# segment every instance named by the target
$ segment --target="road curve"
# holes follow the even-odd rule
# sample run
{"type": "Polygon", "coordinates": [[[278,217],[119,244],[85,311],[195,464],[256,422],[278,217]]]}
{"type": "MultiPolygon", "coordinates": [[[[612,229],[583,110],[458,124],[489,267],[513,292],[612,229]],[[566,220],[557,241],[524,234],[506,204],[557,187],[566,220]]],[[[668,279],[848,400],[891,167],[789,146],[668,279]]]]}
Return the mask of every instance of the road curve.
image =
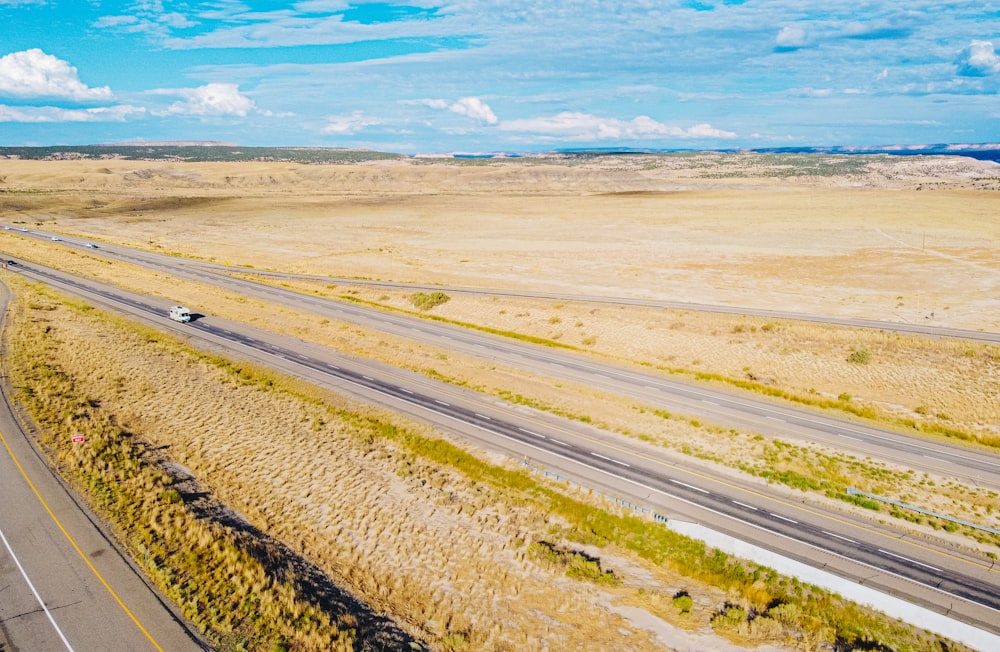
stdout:
{"type": "MultiPolygon", "coordinates": [[[[61,483],[32,445],[7,400],[8,381],[5,376],[0,407],[0,568],[0,641],[5,640],[11,650],[197,651],[207,649],[111,542],[96,517],[61,483]]],[[[7,288],[0,283],[0,303],[5,314],[9,294],[7,288]]]]}

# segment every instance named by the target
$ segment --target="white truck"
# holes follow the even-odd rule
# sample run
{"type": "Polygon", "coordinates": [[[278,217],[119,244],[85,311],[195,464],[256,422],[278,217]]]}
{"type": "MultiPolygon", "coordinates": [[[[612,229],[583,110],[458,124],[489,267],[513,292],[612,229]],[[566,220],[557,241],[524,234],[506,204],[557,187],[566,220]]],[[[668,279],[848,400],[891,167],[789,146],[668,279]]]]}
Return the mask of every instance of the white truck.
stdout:
{"type": "Polygon", "coordinates": [[[169,311],[170,319],[180,322],[190,322],[191,316],[189,309],[183,306],[172,306],[169,311]]]}

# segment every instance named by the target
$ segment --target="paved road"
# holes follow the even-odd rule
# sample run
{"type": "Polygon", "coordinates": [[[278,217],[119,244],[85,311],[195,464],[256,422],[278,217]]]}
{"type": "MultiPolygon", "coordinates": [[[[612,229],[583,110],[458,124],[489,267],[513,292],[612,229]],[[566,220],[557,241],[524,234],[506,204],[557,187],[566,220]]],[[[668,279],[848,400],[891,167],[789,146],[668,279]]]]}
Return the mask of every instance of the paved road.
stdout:
{"type": "MultiPolygon", "coordinates": [[[[231,277],[229,268],[111,245],[92,252],[226,288],[242,294],[276,302],[404,338],[415,339],[459,353],[525,369],[546,376],[622,394],[670,412],[694,416],[706,422],[801,442],[814,442],[863,457],[900,464],[918,471],[953,477],[986,488],[1000,491],[1000,458],[995,454],[928,440],[760,398],[706,387],[619,365],[598,362],[581,354],[549,347],[541,347],[443,323],[375,310],[354,304],[326,300],[285,289],[231,277]]],[[[1000,334],[950,330],[951,334],[977,335],[1000,342],[1000,334]]],[[[914,332],[944,336],[944,330],[926,326],[915,327],[914,332]]],[[[63,240],[65,246],[86,248],[83,241],[63,240]]],[[[868,322],[875,327],[890,329],[899,324],[868,322]]],[[[846,325],[865,326],[860,320],[839,320],[846,325]]],[[[816,321],[829,321],[833,318],[812,316],[816,321]]],[[[34,237],[45,238],[45,233],[35,232],[34,237]]]]}
{"type": "Polygon", "coordinates": [[[352,278],[274,272],[204,263],[196,263],[200,267],[222,273],[247,273],[281,279],[295,279],[316,280],[339,285],[360,285],[396,290],[442,292],[453,294],[469,294],[479,296],[503,296],[616,305],[622,305],[716,313],[801,321],[937,337],[949,337],[996,343],[1000,343],[1000,333],[982,330],[962,329],[936,325],[930,321],[911,323],[840,317],[760,308],[611,296],[501,289],[363,280],[352,278]]]}
{"type": "MultiPolygon", "coordinates": [[[[95,284],[44,272],[49,282],[88,299],[180,333],[302,377],[415,416],[494,450],[538,460],[592,486],[603,486],[657,508],[670,517],[685,516],[812,564],[822,558],[831,570],[942,611],[949,608],[977,626],[995,629],[1000,607],[1000,576],[987,561],[940,549],[930,542],[901,537],[899,532],[843,514],[827,512],[796,500],[789,491],[777,496],[767,487],[737,478],[721,479],[698,469],[688,460],[667,460],[664,452],[593,429],[508,404],[387,366],[340,356],[326,349],[214,317],[203,318],[182,327],[166,320],[166,303],[95,284]]],[[[25,269],[32,276],[38,271],[25,269]]]]}
{"type": "MultiPolygon", "coordinates": [[[[30,445],[4,396],[0,403],[0,591],[0,641],[6,640],[8,650],[90,650],[123,651],[162,650],[195,651],[204,649],[156,593],[111,544],[94,516],[62,485],[30,445]]],[[[6,310],[7,287],[0,285],[0,303],[6,310]]]]}

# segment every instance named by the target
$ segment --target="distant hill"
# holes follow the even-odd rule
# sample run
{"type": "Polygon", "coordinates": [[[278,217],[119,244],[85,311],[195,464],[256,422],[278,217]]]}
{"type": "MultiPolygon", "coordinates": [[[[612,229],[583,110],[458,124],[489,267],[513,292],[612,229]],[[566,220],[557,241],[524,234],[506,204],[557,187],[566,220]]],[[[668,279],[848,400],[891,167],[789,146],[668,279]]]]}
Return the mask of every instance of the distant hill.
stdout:
{"type": "Polygon", "coordinates": [[[983,143],[981,144],[932,144],[910,145],[858,146],[806,147],[769,148],[752,150],[761,153],[808,153],[831,154],[880,154],[903,155],[935,155],[964,156],[983,160],[1000,161],[1000,143],[983,143]]]}
{"type": "MultiPolygon", "coordinates": [[[[801,154],[852,155],[861,155],[884,154],[906,156],[920,155],[927,156],[964,156],[981,160],[1000,161],[1000,143],[982,143],[980,144],[929,144],[862,146],[799,146],[768,148],[742,148],[711,150],[716,153],[801,154]]],[[[558,153],[568,155],[582,155],[591,154],[604,155],[665,154],[692,153],[699,150],[676,149],[610,148],[588,148],[584,149],[559,149],[558,153]]],[[[495,157],[510,156],[510,154],[499,154],[495,157]]],[[[471,157],[488,155],[465,155],[471,157]]]]}
{"type": "Polygon", "coordinates": [[[28,147],[0,147],[0,159],[43,160],[121,159],[128,160],[165,160],[197,162],[284,161],[317,164],[352,163],[364,161],[400,158],[400,154],[363,150],[339,148],[252,147],[204,142],[178,142],[172,143],[110,144],[104,145],[28,147]]]}
{"type": "MultiPolygon", "coordinates": [[[[524,158],[655,155],[702,153],[706,150],[625,148],[597,148],[563,149],[546,152],[496,152],[419,154],[412,156],[397,153],[360,149],[316,147],[243,147],[236,144],[213,141],[165,141],[157,142],[88,145],[80,146],[0,147],[0,159],[45,160],[104,159],[149,160],[168,160],[198,162],[283,161],[317,164],[339,164],[401,158],[432,159],[446,158],[471,160],[524,158]]],[[[976,144],[934,144],[866,146],[816,146],[715,150],[707,150],[713,153],[803,154],[832,155],[961,156],[984,160],[1000,162],[1000,143],[976,144]]]]}
{"type": "Polygon", "coordinates": [[[137,147],[160,146],[188,147],[197,146],[239,147],[239,143],[234,143],[222,141],[160,141],[158,142],[152,141],[150,142],[128,142],[100,144],[94,146],[99,147],[137,147]]]}

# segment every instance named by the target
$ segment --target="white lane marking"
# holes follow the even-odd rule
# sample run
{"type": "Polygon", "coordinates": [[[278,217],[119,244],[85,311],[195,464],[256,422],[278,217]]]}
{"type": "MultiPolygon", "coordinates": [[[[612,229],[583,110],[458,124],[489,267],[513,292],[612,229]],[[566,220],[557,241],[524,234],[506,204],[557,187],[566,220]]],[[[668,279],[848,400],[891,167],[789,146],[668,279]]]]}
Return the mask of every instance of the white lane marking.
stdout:
{"type": "Polygon", "coordinates": [[[52,615],[38,593],[2,531],[0,529],[0,536],[6,548],[32,593],[46,615],[52,626],[65,646],[68,651],[73,652],[73,649],[56,623],[52,615]]]}
{"type": "Polygon", "coordinates": [[[757,507],[740,502],[741,501],[732,500],[733,503],[742,507],[755,511],[759,511],[757,507]]]}
{"type": "Polygon", "coordinates": [[[857,544],[858,542],[847,537],[830,532],[829,531],[821,530],[822,533],[827,535],[844,541],[853,544],[857,544]]]}
{"type": "Polygon", "coordinates": [[[626,467],[630,467],[630,465],[624,462],[605,456],[595,452],[591,452],[591,455],[626,467]]]}
{"type": "Polygon", "coordinates": [[[779,422],[786,423],[785,419],[780,418],[771,416],[766,416],[767,419],[773,420],[779,422]]]}
{"type": "Polygon", "coordinates": [[[769,513],[771,516],[791,523],[794,524],[798,524],[798,522],[790,518],[774,513],[769,513]]]}
{"type": "Polygon", "coordinates": [[[719,403],[712,401],[707,400],[705,399],[701,399],[702,402],[711,405],[718,407],[719,403]]]}
{"type": "Polygon", "coordinates": [[[838,434],[837,436],[843,438],[852,440],[860,442],[863,442],[864,440],[858,437],[851,436],[842,434],[838,434]]]}
{"type": "Polygon", "coordinates": [[[476,416],[486,420],[492,420],[492,418],[488,416],[478,413],[474,413],[475,415],[476,416]]]}
{"type": "Polygon", "coordinates": [[[570,444],[567,443],[556,439],[552,439],[549,441],[559,444],[563,446],[570,447],[570,444]]]}
{"type": "Polygon", "coordinates": [[[450,407],[450,404],[444,401],[440,400],[435,400],[435,402],[443,406],[450,407]]]}
{"type": "Polygon", "coordinates": [[[362,378],[369,381],[374,381],[374,379],[366,375],[363,375],[362,378]]]}
{"type": "Polygon", "coordinates": [[[706,494],[707,496],[710,492],[706,490],[684,482],[674,479],[669,479],[670,482],[687,488],[693,490],[706,494]]]}
{"type": "Polygon", "coordinates": [[[878,549],[878,553],[879,552],[898,559],[914,564],[927,568],[936,572],[942,572],[938,568],[909,558],[904,556],[893,553],[882,549],[878,549]]]}
{"type": "Polygon", "coordinates": [[[547,437],[538,433],[522,428],[517,428],[521,431],[526,433],[543,439],[547,439],[547,437]]]}
{"type": "MultiPolygon", "coordinates": [[[[762,531],[766,530],[745,520],[733,517],[708,507],[701,505],[683,497],[631,479],[581,461],[572,459],[528,443],[523,444],[539,451],[554,455],[566,461],[578,464],[599,473],[604,474],[654,493],[669,497],[699,508],[722,517],[732,518],[762,531]]],[[[843,559],[856,561],[862,565],[903,579],[909,579],[902,575],[868,563],[855,560],[851,558],[808,543],[804,543],[782,534],[776,533],[780,537],[787,539],[813,549],[828,553],[843,559]]],[[[954,595],[945,591],[938,589],[944,595],[954,595]]],[[[920,583],[924,586],[931,585],[920,583]]]]}
{"type": "Polygon", "coordinates": [[[407,394],[413,395],[413,393],[412,391],[405,388],[400,387],[399,390],[406,393],[407,394]]]}

